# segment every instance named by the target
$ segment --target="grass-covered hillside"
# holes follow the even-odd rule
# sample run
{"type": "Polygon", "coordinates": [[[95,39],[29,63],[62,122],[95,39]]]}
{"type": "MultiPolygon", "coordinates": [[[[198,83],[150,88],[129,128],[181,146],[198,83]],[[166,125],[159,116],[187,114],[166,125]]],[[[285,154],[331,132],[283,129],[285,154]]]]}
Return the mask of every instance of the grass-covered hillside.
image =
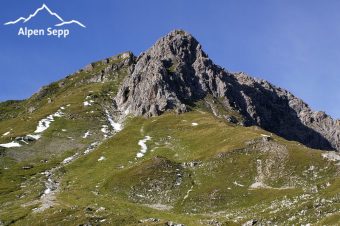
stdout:
{"type": "MultiPolygon", "coordinates": [[[[181,114],[169,112],[158,117],[144,118],[129,115],[117,116],[112,107],[112,100],[125,76],[129,73],[130,54],[123,54],[90,65],[84,69],[62,80],[45,87],[29,99],[22,101],[8,101],[0,104],[0,206],[0,225],[193,225],[309,225],[340,225],[340,157],[338,153],[309,149],[299,143],[285,140],[257,127],[245,127],[221,117],[215,112],[227,111],[220,107],[217,100],[207,97],[205,103],[215,104],[207,108],[202,100],[191,106],[189,112],[181,114]],[[213,114],[207,109],[215,109],[213,114]]],[[[222,112],[241,122],[241,116],[236,112],[222,112]]]]}
{"type": "MultiPolygon", "coordinates": [[[[338,163],[322,157],[323,152],[306,148],[296,142],[289,142],[275,136],[267,137],[268,133],[256,127],[247,128],[226,123],[206,112],[196,111],[180,115],[170,114],[148,119],[136,118],[126,119],[124,129],[105,141],[91,153],[81,156],[69,164],[64,164],[55,172],[60,184],[50,207],[42,211],[35,211],[41,207],[41,195],[44,190],[43,182],[46,175],[40,174],[47,169],[57,165],[73,153],[65,153],[57,158],[50,158],[46,161],[3,162],[8,169],[1,168],[1,209],[0,218],[4,224],[29,225],[75,225],[89,223],[93,225],[162,225],[170,221],[187,225],[237,225],[252,220],[267,224],[276,224],[283,225],[317,223],[321,225],[336,225],[338,221],[340,184],[338,163]],[[137,159],[137,155],[142,149],[143,139],[146,146],[144,156],[137,159]],[[32,169],[22,169],[26,164],[32,164],[32,169]]],[[[58,121],[46,132],[46,136],[61,128],[58,121]]]]}

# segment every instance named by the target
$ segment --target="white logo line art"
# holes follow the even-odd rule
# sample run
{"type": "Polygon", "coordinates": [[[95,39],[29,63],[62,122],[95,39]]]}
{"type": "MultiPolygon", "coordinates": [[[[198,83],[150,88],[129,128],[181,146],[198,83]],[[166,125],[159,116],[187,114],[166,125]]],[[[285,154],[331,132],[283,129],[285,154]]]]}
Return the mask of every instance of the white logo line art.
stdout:
{"type": "Polygon", "coordinates": [[[58,14],[49,9],[47,5],[45,4],[44,4],[39,8],[34,12],[35,13],[29,15],[27,18],[23,17],[21,17],[14,21],[10,21],[4,24],[5,25],[12,25],[17,23],[21,21],[23,21],[23,23],[25,23],[29,21],[33,18],[41,11],[45,9],[51,15],[55,17],[61,22],[55,25],[54,26],[58,27],[69,24],[76,24],[84,28],[86,28],[86,26],[80,22],[76,20],[65,21],[65,20],[61,18],[58,14]]]}

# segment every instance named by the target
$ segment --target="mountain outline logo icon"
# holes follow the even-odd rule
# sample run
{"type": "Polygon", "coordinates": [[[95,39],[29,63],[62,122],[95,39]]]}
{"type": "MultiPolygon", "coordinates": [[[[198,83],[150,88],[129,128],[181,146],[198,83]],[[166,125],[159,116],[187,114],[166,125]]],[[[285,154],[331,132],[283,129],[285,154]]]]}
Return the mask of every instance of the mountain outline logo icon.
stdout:
{"type": "Polygon", "coordinates": [[[26,23],[36,16],[40,11],[45,10],[52,16],[56,17],[56,18],[61,22],[54,25],[55,27],[59,27],[70,24],[76,24],[80,26],[81,27],[86,28],[86,26],[82,23],[77,20],[71,19],[73,20],[66,21],[60,16],[56,13],[54,12],[44,3],[41,7],[37,9],[34,13],[29,15],[27,18],[23,17],[21,17],[13,21],[6,22],[4,25],[13,25],[18,23],[22,21],[24,23],[26,23]]]}

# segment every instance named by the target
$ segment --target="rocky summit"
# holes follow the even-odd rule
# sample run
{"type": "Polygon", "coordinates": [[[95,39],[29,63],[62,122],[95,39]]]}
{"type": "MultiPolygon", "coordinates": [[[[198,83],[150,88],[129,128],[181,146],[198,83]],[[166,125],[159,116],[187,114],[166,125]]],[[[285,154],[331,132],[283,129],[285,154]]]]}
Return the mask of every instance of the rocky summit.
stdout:
{"type": "Polygon", "coordinates": [[[129,51],[91,63],[78,71],[44,87],[30,98],[23,100],[12,100],[0,103],[0,225],[152,225],[157,226],[240,225],[340,225],[340,120],[334,120],[323,112],[314,112],[301,100],[289,92],[260,79],[253,78],[243,73],[231,73],[214,64],[193,36],[182,30],[174,30],[159,40],[148,50],[137,57],[129,51]]]}
{"type": "Polygon", "coordinates": [[[188,111],[196,102],[210,96],[214,99],[205,102],[216,115],[227,117],[227,115],[220,115],[214,108],[214,102],[218,102],[225,108],[239,112],[244,119],[242,123],[247,126],[257,125],[289,140],[296,140],[312,148],[327,150],[340,150],[340,120],[334,120],[323,112],[314,112],[301,100],[286,90],[276,87],[266,81],[250,77],[243,73],[231,73],[214,64],[208,57],[197,40],[190,34],[182,30],[175,30],[159,40],[156,44],[147,51],[139,56],[132,68],[132,73],[125,80],[116,97],[116,104],[119,110],[130,113],[136,116],[157,116],[168,110],[174,110],[179,113],[188,111]]]}

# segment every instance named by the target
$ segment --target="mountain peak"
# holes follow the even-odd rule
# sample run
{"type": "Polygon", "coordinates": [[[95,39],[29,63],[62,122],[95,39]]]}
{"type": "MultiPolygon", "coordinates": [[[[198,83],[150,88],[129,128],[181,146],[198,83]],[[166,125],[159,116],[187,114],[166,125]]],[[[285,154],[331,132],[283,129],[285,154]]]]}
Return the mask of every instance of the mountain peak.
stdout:
{"type": "Polygon", "coordinates": [[[197,40],[190,34],[182,30],[175,30],[161,38],[148,50],[139,56],[133,70],[132,74],[125,81],[121,88],[116,98],[117,104],[122,111],[132,113],[136,115],[155,116],[171,109],[180,112],[188,111],[185,104],[204,97],[205,93],[202,87],[198,84],[197,75],[203,75],[208,67],[212,67],[212,63],[207,57],[197,40]]]}
{"type": "Polygon", "coordinates": [[[131,74],[127,76],[120,88],[115,99],[116,110],[129,114],[148,117],[157,116],[167,111],[174,111],[181,113],[189,110],[199,101],[204,103],[206,107],[218,117],[225,118],[229,121],[249,126],[256,125],[287,139],[298,141],[312,148],[325,149],[335,149],[340,150],[340,126],[328,115],[321,116],[309,108],[307,104],[284,89],[278,88],[266,81],[253,78],[243,73],[229,73],[213,63],[203,51],[200,44],[192,35],[182,30],[175,30],[160,39],[148,50],[140,55],[131,69],[131,74]],[[224,112],[231,112],[241,115],[241,119],[236,120],[224,112]]]}
{"type": "MultiPolygon", "coordinates": [[[[205,55],[203,52],[199,43],[191,34],[183,30],[174,30],[169,33],[163,37],[158,40],[146,53],[155,59],[161,60],[178,58],[179,62],[181,59],[186,60],[193,61],[197,53],[205,55]]],[[[191,63],[190,61],[185,63],[191,63]]]]}
{"type": "Polygon", "coordinates": [[[193,37],[190,33],[182,29],[175,29],[171,31],[164,37],[170,36],[174,36],[178,35],[183,36],[193,37]]]}
{"type": "Polygon", "coordinates": [[[197,42],[197,41],[193,36],[192,34],[184,30],[180,29],[176,29],[171,31],[157,41],[166,41],[171,42],[169,41],[175,40],[180,38],[184,39],[193,40],[197,42]]]}

